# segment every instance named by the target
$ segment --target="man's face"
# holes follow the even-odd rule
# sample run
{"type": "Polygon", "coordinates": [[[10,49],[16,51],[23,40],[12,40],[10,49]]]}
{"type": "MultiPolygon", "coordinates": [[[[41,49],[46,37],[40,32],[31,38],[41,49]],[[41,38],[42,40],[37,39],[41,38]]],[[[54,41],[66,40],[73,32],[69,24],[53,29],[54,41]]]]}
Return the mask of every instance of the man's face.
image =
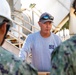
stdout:
{"type": "Polygon", "coordinates": [[[45,34],[49,34],[52,27],[52,23],[49,21],[48,21],[44,23],[39,22],[39,25],[41,29],[41,32],[45,34]]]}
{"type": "Polygon", "coordinates": [[[0,26],[0,46],[4,43],[6,31],[6,23],[4,23],[4,24],[0,26]]]}

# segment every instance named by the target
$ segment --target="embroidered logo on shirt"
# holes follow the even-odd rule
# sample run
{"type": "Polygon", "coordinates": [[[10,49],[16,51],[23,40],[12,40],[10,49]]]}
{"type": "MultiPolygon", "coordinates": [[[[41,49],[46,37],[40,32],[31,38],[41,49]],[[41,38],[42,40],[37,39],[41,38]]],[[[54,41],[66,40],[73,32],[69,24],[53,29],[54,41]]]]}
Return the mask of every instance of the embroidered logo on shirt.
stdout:
{"type": "Polygon", "coordinates": [[[49,45],[49,49],[54,49],[54,45],[49,45]]]}

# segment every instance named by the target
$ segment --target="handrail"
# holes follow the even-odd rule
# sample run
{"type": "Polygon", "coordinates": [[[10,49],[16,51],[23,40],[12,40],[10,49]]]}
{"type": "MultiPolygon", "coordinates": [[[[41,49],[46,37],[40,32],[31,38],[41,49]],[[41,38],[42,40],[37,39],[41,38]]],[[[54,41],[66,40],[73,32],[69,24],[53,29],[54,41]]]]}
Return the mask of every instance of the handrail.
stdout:
{"type": "Polygon", "coordinates": [[[31,30],[27,28],[22,25],[21,25],[15,21],[13,20],[14,23],[19,26],[32,33],[34,32],[32,31],[31,30]]]}
{"type": "Polygon", "coordinates": [[[67,15],[60,23],[53,31],[55,33],[57,33],[62,27],[69,19],[69,15],[67,15]]]}
{"type": "Polygon", "coordinates": [[[10,35],[16,39],[22,43],[24,42],[24,41],[20,39],[21,40],[18,40],[18,37],[17,37],[10,32],[8,32],[8,35],[10,35]]]}
{"type": "Polygon", "coordinates": [[[22,18],[16,15],[18,14],[14,13],[14,15],[12,12],[12,15],[17,17],[18,18],[31,26],[36,29],[39,30],[39,28],[38,28],[27,21],[22,18]]]}
{"type": "Polygon", "coordinates": [[[20,32],[20,27],[24,28],[24,29],[29,31],[29,32],[33,33],[33,32],[22,25],[21,25],[15,21],[13,19],[14,24],[15,22],[18,27],[18,30],[17,30],[13,27],[11,27],[11,32],[9,32],[10,34],[9,35],[13,36],[15,38],[19,41],[19,48],[21,48],[21,43],[24,44],[22,43],[25,41],[21,40],[20,35],[25,37],[26,39],[27,35],[25,35],[25,34],[20,32]],[[14,31],[18,33],[18,37],[12,34],[12,31],[14,31]]]}
{"type": "Polygon", "coordinates": [[[22,35],[26,38],[28,36],[23,33],[21,33],[16,30],[16,29],[12,27],[11,29],[14,31],[18,32],[20,35],[22,35]]]}
{"type": "MultiPolygon", "coordinates": [[[[11,32],[8,33],[8,35],[10,35],[16,39],[18,40],[19,44],[19,48],[21,48],[21,42],[23,44],[24,41],[21,39],[21,36],[25,38],[28,36],[24,34],[25,33],[20,32],[20,28],[21,28],[28,31],[28,32],[33,33],[35,33],[33,31],[20,24],[14,20],[13,21],[16,25],[18,28],[18,29],[13,28],[15,27],[11,27],[11,32]],[[18,34],[18,38],[17,36],[13,34],[13,30],[14,31],[18,34]]],[[[24,22],[31,26],[31,27],[36,29],[39,30],[39,28],[38,28],[27,21],[23,19],[23,18],[19,16],[15,13],[12,13],[12,16],[14,16],[19,19],[23,22],[24,22]]]]}

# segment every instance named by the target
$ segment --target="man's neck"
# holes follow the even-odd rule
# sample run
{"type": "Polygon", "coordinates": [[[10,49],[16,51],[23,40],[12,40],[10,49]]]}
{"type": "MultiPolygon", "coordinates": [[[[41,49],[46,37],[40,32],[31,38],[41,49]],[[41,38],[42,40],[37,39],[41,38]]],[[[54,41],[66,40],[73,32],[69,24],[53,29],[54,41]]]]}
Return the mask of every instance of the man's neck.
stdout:
{"type": "Polygon", "coordinates": [[[49,37],[51,34],[52,33],[44,33],[40,32],[40,35],[45,38],[49,37]]]}

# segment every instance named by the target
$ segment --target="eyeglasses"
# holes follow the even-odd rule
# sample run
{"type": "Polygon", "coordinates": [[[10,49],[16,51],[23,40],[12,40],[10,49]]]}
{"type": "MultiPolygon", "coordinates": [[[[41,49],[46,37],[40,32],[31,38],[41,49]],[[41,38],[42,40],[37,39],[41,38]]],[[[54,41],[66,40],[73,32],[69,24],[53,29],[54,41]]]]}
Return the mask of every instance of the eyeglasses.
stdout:
{"type": "Polygon", "coordinates": [[[9,31],[10,27],[10,25],[8,23],[6,26],[6,33],[9,31]]]}
{"type": "Polygon", "coordinates": [[[8,25],[9,20],[5,18],[2,22],[1,24],[0,22],[0,26],[1,26],[6,23],[7,23],[6,27],[8,31],[10,27],[9,23],[8,25]]]}
{"type": "Polygon", "coordinates": [[[53,20],[55,18],[52,16],[47,15],[43,16],[40,20],[49,20],[47,19],[53,20]]]}
{"type": "Polygon", "coordinates": [[[4,38],[4,39],[8,38],[6,36],[10,28],[10,25],[8,23],[6,26],[6,32],[4,38]]]}

